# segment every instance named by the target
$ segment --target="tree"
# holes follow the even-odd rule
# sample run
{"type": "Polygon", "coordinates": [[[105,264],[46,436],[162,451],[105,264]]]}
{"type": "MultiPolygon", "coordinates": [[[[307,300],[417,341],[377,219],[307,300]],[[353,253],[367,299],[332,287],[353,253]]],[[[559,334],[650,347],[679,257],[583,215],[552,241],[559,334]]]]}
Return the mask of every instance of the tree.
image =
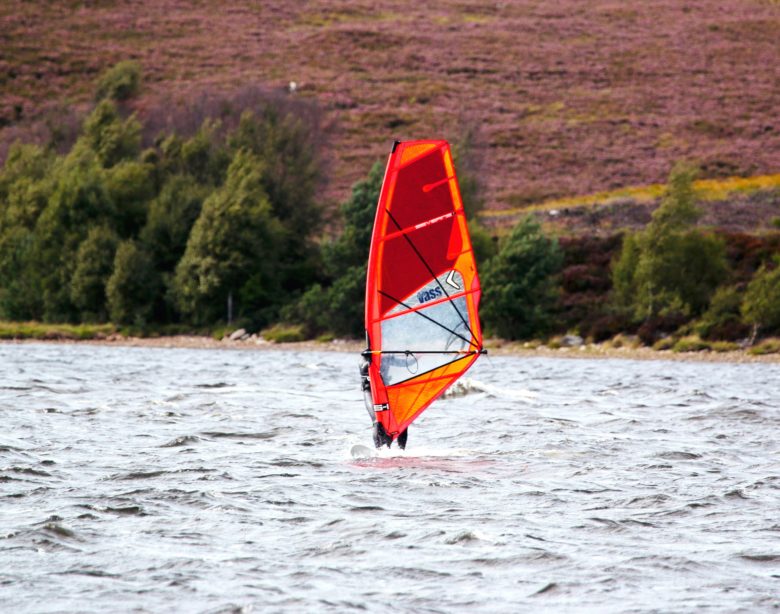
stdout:
{"type": "Polygon", "coordinates": [[[748,285],[741,308],[741,312],[747,321],[754,326],[753,338],[761,328],[770,331],[780,330],[780,256],[776,256],[773,269],[764,264],[759,270],[748,285]]]}
{"type": "Polygon", "coordinates": [[[76,266],[70,282],[70,296],[73,303],[81,312],[81,320],[90,320],[105,321],[107,317],[106,300],[106,284],[112,273],[118,240],[116,233],[106,226],[96,226],[91,228],[86,238],[79,247],[76,257],[76,266]]]}
{"type": "Polygon", "coordinates": [[[481,312],[487,330],[507,339],[529,338],[546,332],[549,326],[551,313],[557,297],[556,275],[562,264],[562,257],[557,241],[547,238],[543,233],[540,225],[530,216],[519,222],[501,244],[498,254],[484,266],[482,277],[483,298],[481,312]]]}
{"type": "MultiPolygon", "coordinates": [[[[207,116],[193,135],[187,123],[184,136],[160,133],[154,147],[141,151],[141,126],[135,116],[126,117],[127,106],[122,103],[136,94],[140,86],[140,67],[134,63],[120,63],[104,75],[98,86],[96,106],[82,124],[77,140],[66,155],[58,157],[52,145],[46,149],[30,145],[13,145],[0,172],[0,317],[62,321],[105,318],[107,309],[122,323],[177,320],[179,306],[191,321],[210,325],[222,317],[227,296],[233,297],[239,315],[259,324],[277,316],[281,306],[315,282],[325,280],[316,239],[321,223],[321,204],[316,197],[322,175],[314,138],[316,118],[297,107],[266,101],[258,114],[245,113],[231,134],[227,128],[233,120],[227,100],[211,100],[199,108],[201,118],[210,113],[221,115],[225,123],[207,116]]],[[[151,131],[157,118],[152,117],[146,128],[151,131]]]]}
{"type": "Polygon", "coordinates": [[[105,171],[105,185],[107,193],[113,204],[115,214],[113,222],[115,228],[121,237],[128,238],[137,236],[146,219],[148,203],[155,195],[155,185],[152,179],[153,169],[152,165],[133,160],[123,160],[105,171]]]}
{"type": "MultiPolygon", "coordinates": [[[[366,269],[376,209],[384,175],[384,166],[377,162],[373,165],[365,179],[354,184],[350,198],[342,204],[340,209],[344,222],[343,231],[335,240],[323,246],[322,255],[326,278],[323,284],[315,284],[296,302],[283,311],[283,318],[305,325],[308,334],[312,335],[326,331],[339,335],[357,337],[362,336],[364,328],[363,316],[364,312],[366,269]]],[[[476,255],[480,262],[486,262],[495,251],[494,242],[487,232],[474,222],[469,221],[469,226],[476,255]]]]}
{"type": "Polygon", "coordinates": [[[360,338],[364,335],[365,291],[367,264],[348,268],[333,284],[328,290],[326,299],[327,329],[337,335],[360,338]]]}
{"type": "Polygon", "coordinates": [[[123,101],[136,96],[140,89],[141,81],[141,67],[136,61],[123,61],[118,63],[103,74],[98,82],[96,90],[96,99],[98,102],[104,100],[123,101]]]}
{"type": "Polygon", "coordinates": [[[75,147],[85,146],[94,151],[102,165],[107,168],[113,166],[122,160],[136,159],[140,153],[141,133],[141,127],[134,115],[123,121],[114,103],[104,99],[85,120],[81,136],[75,147]]]}
{"type": "Polygon", "coordinates": [[[322,182],[320,163],[312,136],[312,126],[293,114],[268,104],[257,114],[247,111],[242,114],[238,128],[228,137],[228,144],[233,151],[245,150],[253,153],[260,162],[260,181],[271,207],[271,212],[286,231],[278,237],[282,241],[276,254],[276,275],[283,291],[287,296],[281,298],[286,302],[318,279],[319,251],[314,239],[322,221],[322,208],[316,197],[322,182]]]}
{"type": "Polygon", "coordinates": [[[112,322],[120,324],[132,324],[142,326],[149,322],[153,308],[153,298],[156,292],[157,280],[151,257],[133,240],[126,240],[119,244],[114,260],[112,273],[106,284],[106,292],[109,312],[112,322]]]}
{"type": "Polygon", "coordinates": [[[365,265],[368,259],[374,219],[384,174],[384,168],[378,162],[373,165],[365,179],[354,184],[350,198],[341,205],[340,209],[344,222],[343,230],[338,238],[324,247],[323,256],[326,272],[333,280],[339,277],[351,268],[365,265]]]}
{"type": "Polygon", "coordinates": [[[468,225],[472,246],[478,267],[480,267],[485,264],[497,254],[497,244],[492,235],[477,221],[468,220],[468,225]]]}
{"type": "Polygon", "coordinates": [[[174,134],[162,139],[160,146],[160,167],[165,176],[186,175],[199,184],[211,186],[219,185],[224,182],[226,172],[231,160],[231,156],[224,142],[224,138],[220,136],[221,124],[207,118],[192,137],[184,139],[174,134]]]}
{"type": "Polygon", "coordinates": [[[320,164],[304,123],[292,114],[286,114],[271,105],[266,105],[258,116],[248,110],[242,114],[238,128],[229,138],[229,144],[234,151],[245,150],[252,152],[263,163],[261,169],[261,183],[266,193],[274,214],[298,241],[308,236],[318,227],[321,220],[321,212],[315,199],[316,190],[321,177],[320,164]]]}
{"type": "Polygon", "coordinates": [[[359,266],[351,267],[345,271],[329,286],[324,288],[319,284],[315,284],[310,288],[295,302],[282,309],[282,319],[304,325],[309,337],[326,331],[341,336],[361,338],[364,331],[364,306],[366,271],[366,264],[359,266]]]}
{"type": "Polygon", "coordinates": [[[621,251],[612,263],[613,301],[619,310],[633,313],[635,297],[636,273],[641,255],[641,251],[638,233],[627,232],[623,237],[621,251]]]}
{"type": "Polygon", "coordinates": [[[374,163],[366,178],[354,184],[350,198],[342,204],[340,209],[344,220],[344,227],[340,237],[322,247],[322,258],[327,279],[326,285],[316,284],[309,288],[298,301],[289,305],[282,313],[283,318],[305,325],[309,336],[326,331],[339,335],[358,337],[362,335],[364,327],[363,319],[364,309],[366,269],[375,214],[384,172],[380,163],[374,163]]]}
{"type": "Polygon", "coordinates": [[[76,319],[77,311],[71,300],[70,289],[71,278],[75,269],[77,250],[87,235],[90,226],[103,224],[110,226],[116,215],[114,205],[106,189],[104,171],[93,152],[83,147],[77,147],[56,164],[52,172],[53,188],[45,209],[36,221],[34,258],[40,280],[44,308],[43,316],[46,321],[67,321],[76,319]]]}
{"type": "Polygon", "coordinates": [[[234,298],[252,296],[252,304],[238,303],[238,314],[252,318],[259,325],[268,309],[280,305],[279,283],[277,267],[279,246],[284,243],[284,229],[274,215],[262,184],[262,162],[251,152],[240,150],[229,167],[225,184],[211,195],[205,202],[188,240],[185,252],[177,267],[174,285],[178,304],[182,312],[197,324],[217,321],[224,314],[228,297],[232,294],[234,298]]]}
{"type": "Polygon", "coordinates": [[[33,232],[21,226],[17,226],[6,230],[0,236],[0,319],[15,320],[41,319],[43,312],[41,278],[35,262],[35,237],[33,232]]]}
{"type": "Polygon", "coordinates": [[[0,318],[16,320],[40,318],[43,310],[40,281],[41,270],[36,263],[36,240],[34,229],[42,211],[46,208],[52,189],[51,173],[55,157],[49,152],[35,145],[24,145],[16,143],[10,149],[5,164],[0,173],[0,318]]]}
{"type": "Polygon", "coordinates": [[[701,214],[696,207],[693,187],[694,171],[688,167],[678,165],[671,173],[666,194],[647,227],[641,232],[626,235],[620,255],[614,262],[612,276],[616,304],[629,311],[635,319],[642,320],[675,313],[689,316],[702,313],[708,306],[710,297],[728,273],[724,243],[717,238],[691,228],[701,214]]]}
{"type": "Polygon", "coordinates": [[[157,197],[150,203],[145,226],[140,235],[143,242],[154,254],[159,270],[172,271],[184,253],[190,232],[201,211],[203,203],[209,194],[209,189],[199,184],[191,175],[174,175],[168,179],[157,197]]]}
{"type": "Polygon", "coordinates": [[[16,142],[11,147],[0,175],[0,233],[9,228],[19,225],[29,229],[34,227],[38,217],[46,205],[51,189],[49,178],[54,161],[54,157],[51,153],[36,145],[25,145],[16,142]]]}

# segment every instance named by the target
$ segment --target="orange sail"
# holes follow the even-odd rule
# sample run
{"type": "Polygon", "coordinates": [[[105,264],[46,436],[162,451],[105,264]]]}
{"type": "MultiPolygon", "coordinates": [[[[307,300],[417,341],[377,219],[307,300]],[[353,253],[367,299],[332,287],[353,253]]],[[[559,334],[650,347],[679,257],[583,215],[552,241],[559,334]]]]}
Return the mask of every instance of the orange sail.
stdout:
{"type": "Polygon", "coordinates": [[[449,145],[445,140],[396,142],[389,158],[375,218],[367,272],[365,323],[368,347],[364,354],[370,361],[369,374],[374,411],[385,432],[394,439],[471,366],[484,350],[478,315],[480,288],[476,265],[449,145]]]}

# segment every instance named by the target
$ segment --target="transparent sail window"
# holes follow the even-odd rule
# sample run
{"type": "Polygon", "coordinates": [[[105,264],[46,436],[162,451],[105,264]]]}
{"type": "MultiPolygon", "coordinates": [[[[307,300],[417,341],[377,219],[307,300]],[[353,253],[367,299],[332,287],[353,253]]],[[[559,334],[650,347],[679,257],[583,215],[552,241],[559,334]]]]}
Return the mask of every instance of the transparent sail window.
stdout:
{"type": "Polygon", "coordinates": [[[458,352],[469,351],[471,338],[470,325],[465,296],[383,321],[381,325],[382,333],[382,351],[410,351],[413,355],[397,354],[381,354],[380,369],[385,385],[390,385],[404,381],[437,368],[459,358],[458,352]],[[426,352],[436,351],[443,352],[454,352],[440,354],[414,353],[415,351],[426,352]]]}

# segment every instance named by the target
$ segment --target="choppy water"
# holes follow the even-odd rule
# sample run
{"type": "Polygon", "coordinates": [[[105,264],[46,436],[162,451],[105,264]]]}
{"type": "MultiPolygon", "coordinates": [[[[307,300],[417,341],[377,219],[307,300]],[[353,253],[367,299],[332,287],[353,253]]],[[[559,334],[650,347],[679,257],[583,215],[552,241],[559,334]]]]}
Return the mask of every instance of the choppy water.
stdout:
{"type": "Polygon", "coordinates": [[[482,359],[470,374],[464,394],[433,406],[410,430],[409,450],[360,461],[349,456],[353,443],[370,443],[370,430],[358,387],[357,356],[344,354],[40,345],[0,345],[0,600],[3,611],[65,612],[147,611],[398,612],[635,611],[759,611],[780,608],[780,390],[777,365],[750,365],[500,358],[482,359]]]}

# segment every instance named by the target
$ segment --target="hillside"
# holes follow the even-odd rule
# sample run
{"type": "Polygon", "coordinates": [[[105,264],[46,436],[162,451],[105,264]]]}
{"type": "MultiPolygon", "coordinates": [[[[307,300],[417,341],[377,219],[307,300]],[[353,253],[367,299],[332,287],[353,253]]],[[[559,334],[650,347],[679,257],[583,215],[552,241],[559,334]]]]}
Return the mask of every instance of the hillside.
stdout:
{"type": "MultiPolygon", "coordinates": [[[[485,212],[481,217],[483,223],[493,230],[499,233],[529,213],[533,215],[549,230],[559,236],[585,235],[606,237],[623,230],[641,230],[651,219],[652,213],[659,205],[666,186],[659,184],[604,192],[589,195],[553,199],[520,207],[498,209],[485,212]]],[[[702,214],[696,225],[703,228],[726,232],[765,234],[775,232],[780,225],[780,174],[747,178],[703,179],[693,182],[702,214]]]]}
{"type": "Polygon", "coordinates": [[[171,0],[66,2],[9,0],[0,4],[0,157],[14,138],[44,134],[46,121],[65,108],[76,114],[90,105],[95,77],[119,60],[137,59],[145,69],[145,88],[135,107],[140,114],[170,100],[192,101],[206,94],[254,86],[318,102],[329,133],[330,182],[325,197],[340,201],[376,159],[384,158],[392,139],[440,135],[456,142],[473,130],[486,193],[486,210],[502,211],[552,199],[664,182],[674,160],[697,159],[705,177],[768,175],[780,170],[780,41],[780,4],[772,0],[621,0],[486,3],[460,0],[423,3],[353,0],[292,3],[279,0],[233,2],[225,9],[220,2],[171,0]]]}

